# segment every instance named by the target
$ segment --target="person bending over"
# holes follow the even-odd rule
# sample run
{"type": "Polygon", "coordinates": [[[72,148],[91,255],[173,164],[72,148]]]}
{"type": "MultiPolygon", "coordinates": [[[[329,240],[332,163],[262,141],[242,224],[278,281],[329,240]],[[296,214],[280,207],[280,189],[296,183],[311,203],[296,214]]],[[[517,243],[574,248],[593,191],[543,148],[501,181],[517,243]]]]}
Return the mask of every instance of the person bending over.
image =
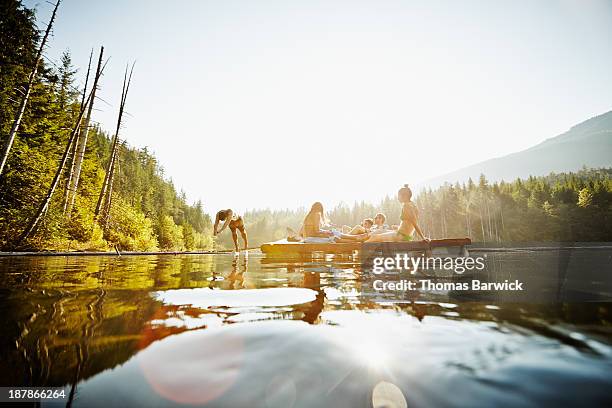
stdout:
{"type": "Polygon", "coordinates": [[[238,244],[237,229],[240,233],[244,244],[244,250],[248,249],[248,241],[243,219],[240,215],[234,214],[231,209],[221,210],[216,214],[213,232],[214,236],[216,236],[229,226],[236,251],[238,251],[238,244]],[[217,230],[220,222],[224,222],[221,229],[217,230]]]}
{"type": "Polygon", "coordinates": [[[397,231],[390,231],[371,235],[367,242],[411,241],[412,241],[412,234],[416,231],[417,235],[424,241],[430,241],[424,235],[418,224],[418,210],[416,206],[411,200],[412,196],[412,192],[408,185],[404,185],[398,192],[398,199],[402,204],[401,221],[397,231]]]}

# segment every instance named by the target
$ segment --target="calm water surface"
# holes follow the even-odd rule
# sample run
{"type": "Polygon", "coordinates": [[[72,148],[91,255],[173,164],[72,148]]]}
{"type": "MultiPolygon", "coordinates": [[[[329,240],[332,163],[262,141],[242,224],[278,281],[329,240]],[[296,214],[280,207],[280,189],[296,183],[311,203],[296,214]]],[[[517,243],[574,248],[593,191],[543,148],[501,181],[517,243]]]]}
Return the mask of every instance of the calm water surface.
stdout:
{"type": "MultiPolygon", "coordinates": [[[[358,260],[348,257],[304,261],[268,259],[256,252],[248,256],[216,255],[93,257],[32,257],[0,258],[0,316],[1,322],[0,385],[34,385],[65,386],[72,406],[186,406],[190,405],[264,407],[571,406],[612,405],[611,304],[605,301],[577,302],[514,303],[467,299],[454,292],[402,293],[378,293],[371,288],[376,277],[362,271],[358,260]]],[[[604,299],[610,297],[610,253],[598,253],[598,266],[587,265],[594,252],[573,253],[574,268],[563,278],[604,299]]],[[[510,267],[530,275],[558,274],[559,254],[533,253],[500,254],[492,260],[489,272],[504,275],[510,267]]]]}

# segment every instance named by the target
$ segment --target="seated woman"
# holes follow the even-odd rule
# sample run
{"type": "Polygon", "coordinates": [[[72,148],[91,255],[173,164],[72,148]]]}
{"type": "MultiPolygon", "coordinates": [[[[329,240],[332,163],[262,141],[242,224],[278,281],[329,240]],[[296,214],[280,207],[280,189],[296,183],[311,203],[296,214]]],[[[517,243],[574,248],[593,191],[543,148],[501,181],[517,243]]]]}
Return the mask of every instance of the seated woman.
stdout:
{"type": "Polygon", "coordinates": [[[336,230],[323,229],[323,227],[326,223],[323,206],[320,202],[315,202],[312,206],[310,211],[305,218],[302,226],[301,233],[306,243],[322,243],[355,242],[364,241],[368,238],[369,234],[359,234],[355,235],[342,233],[336,230]]]}
{"type": "Polygon", "coordinates": [[[416,206],[411,200],[412,196],[412,192],[408,185],[404,185],[398,192],[398,200],[403,204],[401,216],[400,215],[401,222],[397,231],[389,231],[377,234],[373,234],[366,242],[383,242],[412,241],[412,235],[415,231],[422,240],[429,241],[424,235],[418,224],[418,210],[416,206]]]}

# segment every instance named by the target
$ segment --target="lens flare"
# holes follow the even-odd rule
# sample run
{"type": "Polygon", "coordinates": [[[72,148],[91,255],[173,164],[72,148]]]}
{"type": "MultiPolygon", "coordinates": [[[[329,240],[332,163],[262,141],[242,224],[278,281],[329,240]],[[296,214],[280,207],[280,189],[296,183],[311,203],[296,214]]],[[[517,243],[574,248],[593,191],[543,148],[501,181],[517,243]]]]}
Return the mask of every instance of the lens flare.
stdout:
{"type": "Polygon", "coordinates": [[[402,392],[399,387],[392,383],[384,381],[381,381],[374,387],[372,395],[372,406],[375,408],[407,408],[407,402],[402,392]]]}
{"type": "Polygon", "coordinates": [[[242,369],[244,356],[244,343],[242,338],[231,333],[218,331],[213,334],[206,331],[184,333],[177,336],[172,336],[152,345],[138,355],[138,361],[143,374],[153,390],[162,397],[172,401],[184,404],[204,404],[220,398],[236,381],[242,369]]]}

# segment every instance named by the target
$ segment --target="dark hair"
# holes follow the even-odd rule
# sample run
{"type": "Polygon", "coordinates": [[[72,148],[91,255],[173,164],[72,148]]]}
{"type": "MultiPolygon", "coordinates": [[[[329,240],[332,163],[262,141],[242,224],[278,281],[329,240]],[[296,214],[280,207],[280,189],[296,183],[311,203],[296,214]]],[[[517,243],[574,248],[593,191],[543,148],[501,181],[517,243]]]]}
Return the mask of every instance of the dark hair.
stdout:
{"type": "Polygon", "coordinates": [[[224,221],[227,216],[227,210],[220,210],[218,213],[218,217],[220,221],[224,221]]]}
{"type": "Polygon", "coordinates": [[[323,206],[321,202],[314,202],[312,206],[310,212],[320,212],[322,215],[324,212],[323,206]]]}
{"type": "Polygon", "coordinates": [[[386,216],[382,213],[377,213],[375,216],[375,218],[380,217],[383,219],[383,222],[386,221],[386,216]]]}
{"type": "Polygon", "coordinates": [[[363,223],[367,223],[366,222],[370,224],[371,225],[375,224],[374,223],[373,219],[371,218],[367,218],[363,220],[363,223]]]}
{"type": "Polygon", "coordinates": [[[309,215],[317,212],[320,213],[322,222],[324,223],[329,222],[326,217],[323,206],[321,202],[314,202],[307,216],[309,216],[309,215]]]}
{"type": "Polygon", "coordinates": [[[407,202],[411,200],[412,196],[412,192],[407,183],[398,191],[398,198],[400,202],[407,202]]]}

